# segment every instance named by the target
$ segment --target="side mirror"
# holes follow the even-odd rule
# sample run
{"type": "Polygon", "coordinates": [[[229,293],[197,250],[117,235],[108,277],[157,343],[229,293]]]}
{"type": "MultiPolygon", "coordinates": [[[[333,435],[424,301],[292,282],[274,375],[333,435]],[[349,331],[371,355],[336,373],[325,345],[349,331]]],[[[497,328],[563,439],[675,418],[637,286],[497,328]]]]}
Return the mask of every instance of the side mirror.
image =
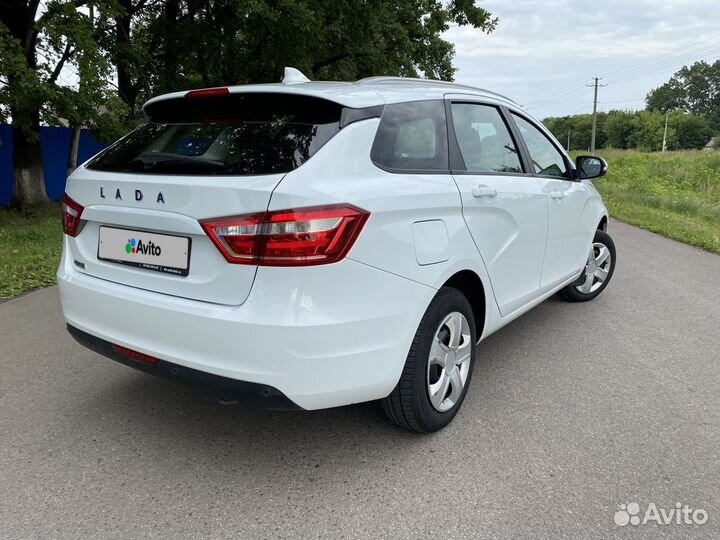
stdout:
{"type": "Polygon", "coordinates": [[[586,156],[578,156],[576,159],[576,163],[577,177],[580,179],[589,179],[603,177],[607,172],[608,166],[605,160],[596,156],[586,156]]]}

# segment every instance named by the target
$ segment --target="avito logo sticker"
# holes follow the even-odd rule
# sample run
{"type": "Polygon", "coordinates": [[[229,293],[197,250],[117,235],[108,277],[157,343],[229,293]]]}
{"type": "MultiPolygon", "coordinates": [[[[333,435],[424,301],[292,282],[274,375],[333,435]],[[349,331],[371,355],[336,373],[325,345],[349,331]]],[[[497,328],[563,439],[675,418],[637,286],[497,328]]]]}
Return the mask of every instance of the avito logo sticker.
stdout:
{"type": "Polygon", "coordinates": [[[125,248],[126,253],[131,254],[139,253],[140,254],[156,256],[156,257],[161,255],[161,250],[160,246],[156,245],[151,241],[145,242],[132,238],[127,241],[125,248]]]}

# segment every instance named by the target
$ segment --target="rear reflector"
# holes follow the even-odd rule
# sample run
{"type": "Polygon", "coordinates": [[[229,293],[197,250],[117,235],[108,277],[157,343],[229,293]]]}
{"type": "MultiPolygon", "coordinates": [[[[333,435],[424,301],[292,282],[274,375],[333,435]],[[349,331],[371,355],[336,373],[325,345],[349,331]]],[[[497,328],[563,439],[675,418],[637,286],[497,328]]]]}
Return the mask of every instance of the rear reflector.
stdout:
{"type": "Polygon", "coordinates": [[[76,237],[79,233],[81,229],[81,219],[84,207],[77,203],[66,194],[65,194],[61,204],[63,225],[63,229],[64,233],[72,237],[76,237]]]}
{"type": "Polygon", "coordinates": [[[342,204],[269,212],[265,213],[208,220],[201,222],[203,229],[227,260],[232,263],[271,266],[303,266],[327,264],[340,260],[348,253],[361,231],[369,216],[368,212],[348,204],[342,204]]]}
{"type": "Polygon", "coordinates": [[[112,345],[113,350],[121,355],[133,360],[147,364],[151,365],[155,365],[159,363],[159,359],[118,345],[112,345]]]}
{"type": "Polygon", "coordinates": [[[193,100],[196,99],[201,99],[229,95],[229,89],[226,87],[221,87],[217,88],[213,88],[194,90],[190,91],[185,94],[185,99],[193,100]]]}

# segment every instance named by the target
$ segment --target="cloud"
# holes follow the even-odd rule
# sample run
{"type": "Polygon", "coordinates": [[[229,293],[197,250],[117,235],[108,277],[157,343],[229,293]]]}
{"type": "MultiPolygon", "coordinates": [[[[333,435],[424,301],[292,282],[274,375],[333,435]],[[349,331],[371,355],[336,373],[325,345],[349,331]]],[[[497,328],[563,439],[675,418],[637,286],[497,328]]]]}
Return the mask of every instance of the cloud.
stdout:
{"type": "Polygon", "coordinates": [[[444,36],[456,46],[455,66],[459,68],[455,78],[457,82],[483,87],[505,94],[527,107],[529,111],[539,117],[590,112],[592,107],[592,89],[585,86],[595,76],[603,76],[608,86],[599,93],[600,109],[644,107],[643,100],[648,91],[664,82],[683,65],[701,59],[713,60],[720,57],[720,12],[714,2],[703,0],[636,0],[632,1],[608,0],[601,2],[558,0],[541,1],[517,0],[512,2],[493,0],[479,3],[500,19],[498,29],[489,36],[469,27],[453,27],[444,36]]]}

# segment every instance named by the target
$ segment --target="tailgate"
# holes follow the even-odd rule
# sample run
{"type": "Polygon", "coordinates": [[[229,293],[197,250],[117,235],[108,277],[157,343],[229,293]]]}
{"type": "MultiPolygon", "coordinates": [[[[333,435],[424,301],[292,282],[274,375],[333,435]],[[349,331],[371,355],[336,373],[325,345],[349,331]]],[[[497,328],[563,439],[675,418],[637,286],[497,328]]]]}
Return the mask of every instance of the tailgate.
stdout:
{"type": "Polygon", "coordinates": [[[67,194],[85,208],[82,217],[85,223],[77,238],[68,238],[68,249],[76,270],[96,277],[138,288],[191,299],[229,305],[241,305],[249,294],[255,275],[256,265],[228,264],[197,222],[202,219],[262,212],[266,211],[272,191],[285,175],[275,174],[243,178],[240,184],[236,178],[216,176],[173,176],[112,173],[80,168],[68,179],[67,194]],[[152,269],[152,256],[156,250],[137,251],[137,264],[133,263],[136,254],[130,250],[126,257],[121,252],[131,240],[160,245],[167,251],[158,255],[171,270],[152,269]],[[182,250],[186,244],[188,249],[186,272],[172,272],[172,267],[180,267],[184,264],[182,250]],[[100,251],[101,229],[105,245],[100,251]]]}

